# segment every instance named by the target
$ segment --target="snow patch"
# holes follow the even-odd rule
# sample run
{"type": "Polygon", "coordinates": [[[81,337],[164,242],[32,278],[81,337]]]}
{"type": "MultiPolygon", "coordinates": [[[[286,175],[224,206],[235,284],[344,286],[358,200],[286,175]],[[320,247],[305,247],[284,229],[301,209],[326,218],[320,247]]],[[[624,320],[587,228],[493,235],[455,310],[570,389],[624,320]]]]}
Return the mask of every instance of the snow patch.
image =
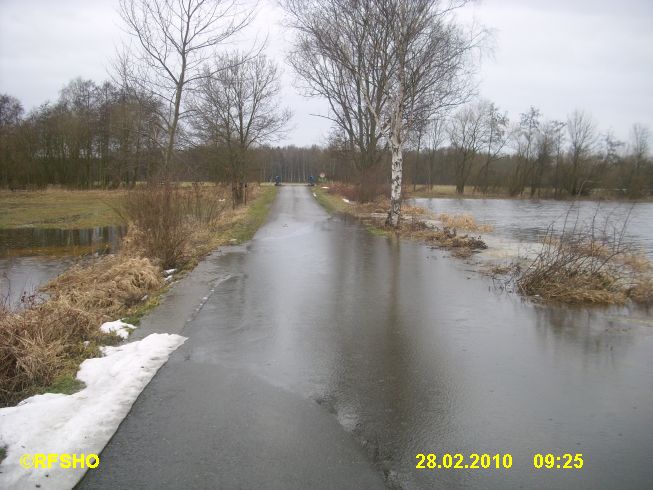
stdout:
{"type": "Polygon", "coordinates": [[[351,203],[349,202],[351,201],[346,198],[342,198],[342,200],[346,203],[351,203]]]}
{"type": "Polygon", "coordinates": [[[168,276],[173,274],[178,270],[174,268],[170,269],[168,269],[163,271],[163,274],[166,276],[168,276]]]}
{"type": "Polygon", "coordinates": [[[161,334],[152,334],[142,340],[115,347],[103,347],[104,357],[89,359],[82,362],[76,378],[86,384],[85,389],[72,395],[56,394],[46,394],[30,397],[17,406],[0,409],[0,446],[7,446],[7,456],[0,466],[0,488],[6,489],[43,488],[58,490],[72,488],[83,476],[85,469],[60,469],[56,463],[48,469],[25,469],[20,466],[19,459],[22,455],[40,453],[99,454],[112,436],[138,396],[172,352],[187,339],[179,335],[161,334]]]}
{"type": "Polygon", "coordinates": [[[117,321],[107,322],[103,323],[100,327],[100,331],[107,333],[115,333],[119,336],[124,339],[128,338],[129,335],[136,327],[133,325],[126,323],[121,320],[115,320],[117,321]]]}

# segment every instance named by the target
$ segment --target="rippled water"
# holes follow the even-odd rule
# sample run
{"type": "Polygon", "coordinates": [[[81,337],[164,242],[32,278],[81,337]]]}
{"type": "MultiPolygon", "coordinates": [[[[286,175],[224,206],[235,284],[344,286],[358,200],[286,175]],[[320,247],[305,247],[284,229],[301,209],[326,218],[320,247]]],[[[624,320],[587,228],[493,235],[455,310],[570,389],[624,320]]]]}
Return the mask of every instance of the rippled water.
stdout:
{"type": "Polygon", "coordinates": [[[455,199],[443,198],[425,199],[413,199],[415,205],[429,209],[437,213],[468,213],[473,215],[477,221],[490,224],[494,227],[496,234],[504,238],[533,242],[538,241],[551,224],[557,232],[565,228],[569,230],[577,223],[589,224],[594,218],[597,231],[606,231],[611,234],[621,232],[624,222],[626,222],[624,239],[645,251],[653,259],[653,203],[595,202],[591,201],[567,202],[545,200],[485,199],[455,199]]]}

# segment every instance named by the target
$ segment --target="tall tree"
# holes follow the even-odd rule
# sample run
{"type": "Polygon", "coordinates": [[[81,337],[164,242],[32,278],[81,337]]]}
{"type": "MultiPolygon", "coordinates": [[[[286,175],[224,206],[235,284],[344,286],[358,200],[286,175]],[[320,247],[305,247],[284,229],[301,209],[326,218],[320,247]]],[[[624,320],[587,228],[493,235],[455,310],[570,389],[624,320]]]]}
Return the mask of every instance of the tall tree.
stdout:
{"type": "Polygon", "coordinates": [[[252,58],[243,53],[233,53],[220,56],[211,68],[207,67],[193,104],[193,125],[203,142],[211,144],[215,147],[225,149],[232,188],[233,206],[240,204],[246,200],[245,185],[247,174],[248,152],[251,147],[272,141],[282,134],[291,117],[290,111],[281,107],[279,100],[280,90],[278,65],[262,55],[252,58]]]}
{"type": "Polygon", "coordinates": [[[483,36],[476,32],[468,37],[450,16],[452,9],[464,5],[466,1],[446,3],[435,0],[286,0],[285,5],[301,38],[311,40],[308,46],[345,73],[346,78],[361,86],[371,84],[376,90],[377,99],[372,100],[366,89],[362,91],[363,102],[391,150],[391,202],[386,223],[390,226],[397,226],[400,219],[404,145],[407,134],[417,121],[427,120],[433,114],[446,107],[462,103],[466,99],[471,64],[468,54],[478,46],[483,36]]]}
{"type": "Polygon", "coordinates": [[[124,57],[133,58],[136,64],[120,61],[118,65],[129,70],[120,76],[142,90],[153,93],[166,103],[162,119],[166,122],[167,141],[164,154],[164,171],[166,173],[174,152],[180,118],[184,115],[182,108],[183,95],[187,88],[203,78],[212,74],[202,70],[216,48],[231,38],[249,24],[253,17],[253,10],[247,9],[236,0],[120,0],[120,14],[130,34],[136,39],[137,49],[126,51],[124,57]]]}
{"type": "Polygon", "coordinates": [[[568,180],[568,191],[573,196],[579,195],[584,191],[590,190],[587,187],[590,177],[587,167],[591,153],[594,149],[597,141],[596,127],[592,118],[586,113],[582,111],[576,110],[568,117],[567,124],[567,128],[569,139],[569,152],[570,168],[568,180]]]}
{"type": "Polygon", "coordinates": [[[475,157],[485,146],[488,136],[489,127],[486,123],[486,109],[483,103],[478,103],[463,108],[454,115],[449,126],[449,137],[452,146],[458,155],[456,167],[456,192],[463,195],[465,186],[470,174],[475,157]]]}

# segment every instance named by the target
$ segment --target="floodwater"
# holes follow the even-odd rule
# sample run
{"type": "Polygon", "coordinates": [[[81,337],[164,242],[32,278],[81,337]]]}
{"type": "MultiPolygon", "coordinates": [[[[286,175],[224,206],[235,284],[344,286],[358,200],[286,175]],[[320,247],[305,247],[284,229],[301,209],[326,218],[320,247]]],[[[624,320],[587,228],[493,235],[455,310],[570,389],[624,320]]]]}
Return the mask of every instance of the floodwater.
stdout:
{"type": "Polygon", "coordinates": [[[125,227],[114,226],[85,229],[52,229],[30,228],[0,229],[0,301],[7,299],[10,305],[17,306],[23,293],[32,293],[41,285],[61,273],[73,263],[75,258],[80,256],[117,250],[126,230],[125,227]]]}
{"type": "Polygon", "coordinates": [[[594,219],[596,231],[618,236],[624,230],[624,240],[646,253],[653,259],[653,203],[640,203],[584,201],[569,202],[546,200],[498,199],[481,199],[420,198],[411,200],[411,204],[425,208],[437,213],[450,213],[454,214],[469,213],[479,222],[492,225],[496,234],[502,238],[517,240],[523,242],[538,242],[551,225],[554,231],[560,232],[563,228],[569,231],[576,225],[589,225],[594,219]]]}
{"type": "Polygon", "coordinates": [[[583,310],[535,305],[514,295],[496,293],[489,280],[472,271],[463,262],[419,244],[372,236],[356,223],[326,215],[305,187],[282,187],[267,224],[260,229],[246,252],[231,253],[212,259],[225,279],[213,287],[201,310],[181,332],[188,338],[145,390],[102,455],[103,465],[86,476],[87,488],[106,488],[145,484],[253,488],[356,488],[353,482],[343,484],[338,465],[346,466],[348,456],[334,454],[311,481],[310,475],[314,448],[330,449],[330,443],[306,417],[289,417],[306,400],[319,408],[319,420],[336,419],[340,430],[355,442],[388,488],[505,489],[625,489],[650,488],[653,470],[653,317],[642,311],[635,316],[622,310],[583,310]],[[418,453],[463,454],[467,464],[472,453],[511,454],[513,463],[510,469],[416,469],[418,453]],[[582,469],[534,469],[533,458],[537,453],[582,454],[582,469]],[[286,405],[283,413],[274,412],[282,393],[286,405]],[[321,480],[327,469],[334,480],[321,480]]]}

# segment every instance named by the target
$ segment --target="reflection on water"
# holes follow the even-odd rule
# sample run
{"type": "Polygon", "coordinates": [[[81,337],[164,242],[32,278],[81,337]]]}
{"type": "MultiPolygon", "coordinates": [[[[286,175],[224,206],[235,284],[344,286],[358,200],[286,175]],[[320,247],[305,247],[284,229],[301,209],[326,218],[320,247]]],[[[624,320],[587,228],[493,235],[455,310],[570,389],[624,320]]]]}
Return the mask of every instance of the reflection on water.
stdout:
{"type": "MultiPolygon", "coordinates": [[[[552,223],[556,230],[561,230],[567,221],[567,229],[575,224],[577,217],[581,222],[588,223],[596,216],[597,229],[602,229],[606,221],[619,227],[628,218],[625,237],[628,242],[640,247],[653,258],[653,203],[598,202],[586,201],[571,202],[542,200],[543,201],[511,199],[449,199],[442,198],[426,199],[420,198],[412,200],[414,204],[431,210],[437,213],[470,213],[480,222],[491,224],[497,234],[503,237],[523,241],[538,241],[552,223]]],[[[611,226],[607,231],[613,231],[611,226]]]]}
{"type": "Polygon", "coordinates": [[[76,257],[97,253],[104,253],[117,250],[126,231],[126,227],[112,226],[86,229],[53,229],[31,228],[0,229],[0,301],[7,300],[11,306],[18,306],[23,292],[32,293],[41,285],[59,274],[72,264],[76,257]]]}
{"type": "Polygon", "coordinates": [[[43,255],[74,256],[108,250],[115,250],[119,247],[120,242],[126,231],[126,227],[116,226],[82,229],[58,229],[26,228],[0,229],[0,257],[7,257],[43,255]]]}
{"type": "Polygon", "coordinates": [[[233,278],[221,284],[193,323],[189,342],[195,362],[233,366],[250,371],[274,385],[316,401],[359,441],[394,488],[467,488],[490,489],[521,488],[644,488],[653,478],[649,455],[653,448],[653,318],[646,311],[615,308],[591,311],[535,305],[514,295],[496,295],[489,281],[465,270],[466,266],[422,245],[374,237],[354,224],[323,217],[297,189],[281,192],[276,209],[277,217],[257,234],[248,255],[220,257],[220,264],[233,278]],[[515,461],[511,470],[415,470],[415,454],[426,453],[511,453],[515,461]],[[582,471],[534,471],[533,454],[543,452],[584,453],[586,465],[582,471]]]}

